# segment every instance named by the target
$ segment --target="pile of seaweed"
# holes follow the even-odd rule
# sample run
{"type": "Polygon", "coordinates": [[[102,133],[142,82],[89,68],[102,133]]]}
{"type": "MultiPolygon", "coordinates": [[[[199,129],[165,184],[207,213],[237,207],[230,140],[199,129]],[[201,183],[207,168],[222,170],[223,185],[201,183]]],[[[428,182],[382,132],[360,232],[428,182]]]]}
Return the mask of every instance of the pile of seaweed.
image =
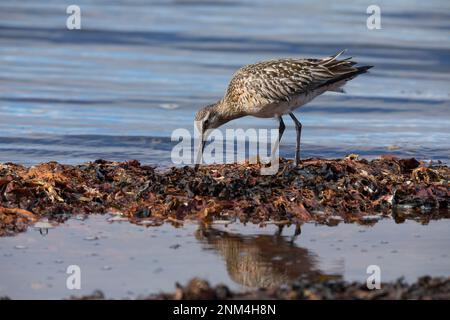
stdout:
{"type": "MultiPolygon", "coordinates": [[[[147,296],[141,296],[137,299],[158,300],[228,300],[235,299],[268,300],[272,299],[279,300],[347,300],[351,299],[366,300],[450,300],[450,278],[423,276],[412,284],[408,284],[401,278],[393,282],[382,283],[378,289],[369,290],[366,283],[353,282],[349,283],[342,280],[321,280],[300,279],[292,284],[241,292],[233,292],[227,286],[220,284],[212,287],[206,280],[195,278],[191,280],[184,286],[177,283],[175,292],[154,294],[147,296]]],[[[72,296],[71,299],[84,300],[100,300],[107,299],[102,291],[98,290],[89,295],[83,296],[72,296]]]]}
{"type": "MultiPolygon", "coordinates": [[[[195,278],[190,281],[184,287],[177,283],[175,293],[162,293],[145,297],[145,299],[186,300],[211,300],[240,299],[263,300],[269,299],[284,300],[335,300],[350,299],[373,300],[387,299],[388,300],[427,300],[431,299],[442,300],[450,300],[450,278],[444,278],[424,276],[420,278],[414,283],[408,284],[401,278],[396,281],[387,283],[382,283],[379,289],[368,289],[367,284],[356,282],[349,283],[342,280],[337,280],[315,281],[305,279],[301,279],[288,286],[282,286],[243,292],[232,292],[229,288],[224,285],[211,286],[207,281],[195,278]]],[[[99,291],[100,297],[104,296],[99,291]]]]}
{"type": "Polygon", "coordinates": [[[422,163],[414,159],[398,159],[394,157],[385,157],[370,161],[351,156],[342,159],[329,160],[319,159],[307,159],[297,168],[291,161],[281,160],[278,172],[273,175],[261,175],[261,165],[249,163],[201,166],[197,171],[194,167],[175,167],[162,172],[151,166],[145,166],[134,160],[120,163],[102,160],[75,166],[49,162],[27,168],[13,163],[0,164],[0,236],[22,231],[31,223],[43,217],[62,222],[73,214],[80,215],[111,213],[123,216],[138,224],[145,220],[147,225],[159,225],[167,221],[178,224],[187,219],[197,219],[207,223],[214,219],[227,220],[238,219],[242,222],[264,223],[270,221],[282,224],[299,223],[312,220],[320,223],[335,224],[340,221],[366,223],[372,223],[382,216],[394,216],[398,221],[407,218],[418,219],[422,221],[449,216],[450,181],[450,167],[440,164],[422,163]]]}

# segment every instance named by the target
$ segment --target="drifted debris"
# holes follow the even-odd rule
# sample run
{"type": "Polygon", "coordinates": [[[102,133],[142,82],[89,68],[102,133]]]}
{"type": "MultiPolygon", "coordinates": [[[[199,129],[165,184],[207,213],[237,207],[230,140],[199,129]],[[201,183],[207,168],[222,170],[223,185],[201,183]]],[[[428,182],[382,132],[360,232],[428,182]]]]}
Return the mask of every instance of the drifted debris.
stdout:
{"type": "Polygon", "coordinates": [[[175,300],[186,299],[190,300],[211,299],[242,299],[263,300],[267,299],[288,300],[297,300],[350,299],[373,300],[385,299],[392,300],[403,300],[407,299],[420,300],[439,299],[446,300],[450,299],[450,278],[434,278],[427,276],[419,278],[414,284],[408,284],[401,279],[394,282],[380,284],[382,285],[380,289],[369,290],[366,283],[359,283],[357,282],[349,283],[342,280],[331,280],[319,281],[308,279],[301,279],[288,286],[283,286],[244,292],[233,292],[223,285],[218,285],[214,287],[210,286],[207,281],[194,278],[184,287],[177,284],[175,293],[163,293],[147,297],[147,299],[166,299],[175,300]]]}
{"type": "Polygon", "coordinates": [[[0,236],[24,230],[26,225],[43,216],[60,221],[74,214],[110,213],[124,216],[134,222],[149,225],[159,225],[165,221],[180,225],[185,219],[198,219],[208,223],[214,219],[229,220],[237,218],[244,222],[263,223],[269,221],[285,221],[296,224],[311,220],[332,225],[338,221],[367,223],[375,223],[376,219],[366,219],[367,216],[392,216],[398,221],[409,218],[425,221],[435,218],[449,217],[449,191],[450,167],[440,164],[425,164],[413,159],[398,159],[394,157],[385,157],[371,161],[357,160],[357,156],[350,156],[343,159],[330,160],[316,159],[304,160],[299,168],[294,167],[291,161],[282,160],[277,174],[266,176],[260,174],[261,165],[235,164],[201,166],[197,172],[191,167],[174,168],[161,172],[150,166],[144,166],[135,160],[121,163],[102,160],[74,166],[50,162],[28,168],[10,163],[0,164],[0,236]]]}
{"type": "MultiPolygon", "coordinates": [[[[289,285],[278,286],[270,288],[262,288],[254,290],[242,292],[234,292],[224,285],[211,286],[207,281],[201,279],[195,278],[190,281],[184,287],[177,283],[175,293],[162,293],[139,297],[138,299],[161,300],[215,300],[238,299],[265,300],[271,299],[282,300],[347,300],[351,299],[366,300],[450,300],[450,278],[442,278],[425,276],[420,278],[414,283],[408,284],[402,279],[392,282],[386,283],[382,283],[380,289],[369,290],[366,283],[353,282],[351,283],[340,280],[322,280],[300,279],[289,285]]],[[[104,294],[98,291],[89,296],[71,297],[73,299],[104,299],[104,294]]]]}
{"type": "Polygon", "coordinates": [[[34,214],[26,210],[17,208],[5,208],[0,206],[0,236],[9,235],[7,234],[12,234],[26,230],[29,223],[37,220],[34,214]]]}

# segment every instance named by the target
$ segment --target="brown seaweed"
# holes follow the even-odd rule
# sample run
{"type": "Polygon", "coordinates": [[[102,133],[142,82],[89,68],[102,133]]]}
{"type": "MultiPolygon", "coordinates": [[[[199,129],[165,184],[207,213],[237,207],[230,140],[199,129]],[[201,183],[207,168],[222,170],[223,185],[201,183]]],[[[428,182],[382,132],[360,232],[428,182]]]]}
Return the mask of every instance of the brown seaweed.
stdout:
{"type": "MultiPolygon", "coordinates": [[[[284,285],[237,292],[231,290],[223,284],[212,286],[205,280],[197,278],[192,279],[185,285],[175,284],[175,292],[161,293],[138,297],[138,299],[157,300],[225,300],[232,299],[269,300],[273,299],[280,300],[347,300],[351,299],[366,300],[450,300],[450,278],[444,278],[425,276],[410,285],[401,278],[392,282],[382,283],[380,289],[369,290],[366,283],[356,282],[348,282],[341,280],[317,279],[300,279],[289,285],[284,285]]],[[[105,300],[105,294],[99,290],[90,295],[82,296],[72,296],[71,299],[92,300],[105,300]]]]}
{"type": "Polygon", "coordinates": [[[401,278],[393,282],[382,283],[380,289],[369,290],[366,283],[354,282],[348,282],[341,280],[317,279],[313,280],[309,279],[300,279],[289,285],[276,286],[271,288],[262,288],[255,290],[244,292],[234,292],[224,285],[211,286],[207,281],[201,279],[195,278],[190,281],[184,286],[177,283],[175,293],[161,293],[144,297],[145,299],[190,300],[211,300],[240,299],[263,300],[273,299],[280,300],[346,300],[350,299],[369,300],[450,300],[450,278],[444,278],[424,276],[420,278],[415,282],[411,284],[407,283],[401,278]]]}
{"type": "Polygon", "coordinates": [[[449,216],[449,191],[450,167],[437,163],[425,163],[412,159],[399,159],[389,156],[370,161],[351,156],[342,159],[327,160],[321,159],[308,159],[303,161],[300,167],[293,166],[292,161],[281,160],[279,171],[274,175],[260,175],[260,165],[247,163],[201,166],[198,171],[191,167],[176,167],[160,172],[155,167],[142,165],[136,160],[121,163],[102,160],[74,166],[50,162],[27,168],[13,163],[0,164],[0,236],[26,230],[26,225],[42,217],[63,221],[72,215],[103,213],[121,214],[137,224],[145,220],[147,225],[159,225],[165,221],[180,225],[186,219],[196,219],[207,223],[215,219],[227,220],[238,219],[243,222],[264,223],[269,221],[281,223],[294,224],[311,221],[333,225],[341,221],[370,224],[378,220],[367,218],[389,216],[400,222],[406,219],[415,219],[425,223],[430,220],[449,216]]]}

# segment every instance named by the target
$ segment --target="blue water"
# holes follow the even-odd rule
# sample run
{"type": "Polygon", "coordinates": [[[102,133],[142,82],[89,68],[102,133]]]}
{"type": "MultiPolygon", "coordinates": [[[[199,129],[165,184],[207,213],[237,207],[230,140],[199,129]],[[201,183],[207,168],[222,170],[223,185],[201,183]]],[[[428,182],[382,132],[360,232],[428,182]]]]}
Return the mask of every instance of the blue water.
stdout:
{"type": "MultiPolygon", "coordinates": [[[[341,157],[352,152],[370,158],[386,153],[450,163],[450,1],[380,0],[382,30],[368,30],[366,9],[373,1],[215,0],[79,0],[75,1],[45,0],[0,1],[0,162],[15,162],[28,165],[51,160],[74,164],[101,158],[112,160],[136,160],[165,167],[171,165],[171,133],[178,128],[193,130],[193,117],[198,108],[221,98],[234,71],[243,65],[266,59],[284,57],[324,57],[344,49],[360,63],[376,66],[370,71],[347,84],[346,94],[327,93],[296,112],[303,124],[303,156],[341,157]],[[82,30],[66,30],[66,7],[74,2],[82,8],[82,30]]],[[[128,225],[108,225],[99,216],[85,223],[71,221],[50,231],[48,237],[41,237],[36,230],[0,241],[0,294],[18,298],[60,298],[79,293],[67,290],[65,269],[68,264],[80,264],[88,281],[83,282],[83,294],[100,288],[110,297],[125,297],[173,289],[175,280],[184,283],[194,276],[206,278],[214,284],[222,281],[234,289],[261,284],[243,283],[242,276],[255,280],[269,278],[284,284],[286,269],[293,278],[310,269],[341,276],[344,280],[365,282],[367,264],[380,264],[384,282],[402,276],[411,281],[424,274],[448,277],[448,221],[444,220],[425,226],[410,222],[398,226],[390,221],[380,222],[373,228],[342,224],[335,228],[307,224],[294,245],[279,236],[271,238],[276,229],[264,229],[264,238],[251,225],[227,231],[242,234],[208,238],[198,237],[193,224],[177,229],[167,226],[149,229],[128,225]],[[85,235],[99,234],[99,241],[84,241],[85,235]],[[253,257],[249,266],[241,263],[249,252],[253,257]],[[244,254],[234,257],[228,255],[237,248],[244,254]],[[178,243],[182,246],[175,252],[170,246],[178,243]],[[280,264],[286,256],[297,259],[280,264]]],[[[276,120],[244,118],[227,124],[226,128],[277,128],[276,120]]],[[[287,129],[282,141],[281,154],[292,158],[295,134],[291,121],[286,118],[287,129]]]]}
{"type": "MultiPolygon", "coordinates": [[[[170,151],[175,143],[170,141],[171,132],[178,127],[192,130],[193,116],[198,108],[221,97],[234,71],[244,64],[277,57],[323,57],[347,48],[348,54],[361,63],[375,66],[369,74],[358,77],[347,85],[345,94],[330,93],[318,98],[296,112],[303,124],[303,156],[340,157],[352,152],[371,158],[385,153],[450,161],[450,1],[376,1],[381,8],[381,30],[369,30],[366,26],[366,9],[373,1],[265,1],[258,0],[202,1],[152,1],[136,0],[98,1],[76,0],[82,12],[82,30],[66,30],[66,7],[73,2],[35,0],[15,2],[2,0],[0,4],[0,162],[10,161],[26,164],[55,160],[67,163],[79,163],[100,158],[115,160],[137,159],[144,163],[171,164],[170,151]]],[[[226,127],[248,127],[277,128],[276,121],[251,118],[230,122],[226,127]]],[[[295,132],[290,121],[286,119],[287,128],[281,150],[281,155],[292,156],[295,132]]]]}
{"type": "Polygon", "coordinates": [[[295,229],[294,225],[284,229],[281,235],[277,234],[278,229],[274,224],[262,228],[252,224],[231,223],[227,226],[215,223],[211,229],[204,230],[195,223],[189,223],[177,228],[167,224],[157,227],[136,226],[127,222],[108,222],[105,216],[92,215],[85,221],[71,219],[43,234],[33,228],[14,237],[3,237],[0,242],[0,296],[8,296],[14,299],[59,299],[89,294],[98,289],[103,291],[108,298],[134,298],[163,291],[171,292],[175,290],[175,281],[184,284],[194,277],[200,277],[207,280],[213,285],[223,283],[233,290],[239,291],[292,283],[300,277],[308,278],[315,275],[365,283],[369,275],[366,268],[370,265],[380,266],[382,282],[394,281],[400,277],[410,283],[425,275],[444,277],[450,276],[450,256],[448,251],[450,220],[433,221],[424,226],[411,220],[398,225],[388,220],[382,220],[372,227],[349,224],[339,224],[336,228],[308,223],[303,225],[301,236],[292,239],[295,229]],[[65,283],[69,276],[66,272],[69,265],[78,265],[81,271],[81,290],[69,290],[65,283]]]}

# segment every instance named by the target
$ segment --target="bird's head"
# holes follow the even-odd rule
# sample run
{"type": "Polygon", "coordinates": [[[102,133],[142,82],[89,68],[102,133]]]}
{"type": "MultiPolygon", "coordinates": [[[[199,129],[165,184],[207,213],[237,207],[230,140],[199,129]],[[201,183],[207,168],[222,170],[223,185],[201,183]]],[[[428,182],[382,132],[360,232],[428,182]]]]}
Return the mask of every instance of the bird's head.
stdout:
{"type": "Polygon", "coordinates": [[[204,134],[208,129],[214,129],[219,127],[222,123],[220,115],[217,109],[219,102],[206,106],[201,109],[196,113],[195,118],[195,124],[200,134],[204,134]]]}
{"type": "Polygon", "coordinates": [[[219,101],[210,105],[205,106],[198,111],[195,116],[195,125],[198,131],[202,138],[202,140],[206,140],[207,137],[210,131],[207,131],[217,128],[223,124],[222,118],[220,113],[218,109],[219,101]]]}
{"type": "Polygon", "coordinates": [[[201,150],[202,154],[205,146],[206,140],[211,130],[217,128],[226,122],[222,116],[219,109],[221,101],[217,102],[202,108],[196,113],[195,118],[195,125],[201,138],[201,150]]]}

